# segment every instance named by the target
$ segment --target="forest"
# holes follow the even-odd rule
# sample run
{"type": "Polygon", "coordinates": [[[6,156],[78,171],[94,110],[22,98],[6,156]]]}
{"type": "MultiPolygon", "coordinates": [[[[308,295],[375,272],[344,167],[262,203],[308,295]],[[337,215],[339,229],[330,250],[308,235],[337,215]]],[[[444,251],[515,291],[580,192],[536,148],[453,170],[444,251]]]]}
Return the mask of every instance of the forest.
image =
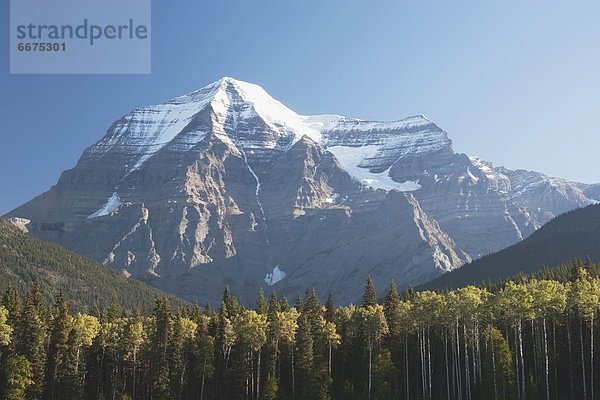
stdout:
{"type": "Polygon", "coordinates": [[[115,298],[103,309],[93,306],[84,312],[72,312],[64,294],[58,293],[53,304],[48,304],[37,283],[23,296],[11,287],[5,288],[0,309],[0,399],[240,399],[247,400],[270,399],[584,399],[598,399],[598,363],[594,347],[598,334],[595,328],[600,302],[600,265],[576,261],[558,270],[532,276],[522,276],[488,287],[470,286],[446,292],[404,290],[401,294],[392,281],[379,297],[369,277],[360,305],[336,306],[330,295],[323,305],[312,289],[290,302],[273,292],[267,297],[260,291],[255,307],[243,307],[226,288],[219,309],[182,304],[172,305],[168,298],[157,296],[152,313],[126,311],[115,298]]]}
{"type": "Polygon", "coordinates": [[[91,303],[103,308],[107,307],[113,297],[117,297],[122,307],[127,311],[138,309],[152,311],[156,296],[169,296],[157,289],[134,279],[127,279],[122,273],[54,244],[41,240],[21,231],[10,222],[0,219],[0,289],[10,286],[22,297],[28,292],[35,282],[38,286],[44,301],[54,303],[60,290],[68,302],[71,310],[84,312],[91,303]]]}

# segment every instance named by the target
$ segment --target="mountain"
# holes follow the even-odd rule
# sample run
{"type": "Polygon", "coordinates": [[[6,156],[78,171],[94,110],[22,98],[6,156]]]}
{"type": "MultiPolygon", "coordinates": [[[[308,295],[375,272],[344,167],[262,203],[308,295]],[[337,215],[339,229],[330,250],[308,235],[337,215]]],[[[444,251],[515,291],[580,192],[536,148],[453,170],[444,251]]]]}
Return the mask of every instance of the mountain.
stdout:
{"type": "Polygon", "coordinates": [[[481,258],[450,273],[441,276],[421,286],[424,289],[439,289],[456,288],[474,284],[504,280],[516,275],[520,272],[530,274],[541,270],[545,267],[555,267],[571,261],[577,258],[584,260],[600,261],[600,205],[593,205],[583,208],[568,212],[553,219],[524,240],[498,252],[481,258]]]}
{"type": "Polygon", "coordinates": [[[509,171],[475,157],[455,153],[447,133],[422,115],[391,122],[366,121],[334,115],[303,116],[293,112],[256,85],[224,77],[203,88],[159,105],[138,108],[116,121],[101,140],[85,150],[74,169],[63,172],[56,186],[6,215],[30,219],[28,229],[36,236],[56,243],[192,301],[216,302],[226,284],[245,302],[253,302],[260,287],[290,296],[314,286],[322,297],[331,292],[340,303],[358,300],[366,277],[370,273],[376,284],[385,285],[393,278],[401,286],[416,285],[525,238],[555,215],[594,203],[599,198],[596,186],[568,182],[535,172],[509,171]]]}
{"type": "Polygon", "coordinates": [[[25,226],[29,221],[16,219],[11,222],[0,219],[0,289],[3,293],[8,284],[22,295],[30,289],[34,282],[39,282],[43,296],[52,303],[58,291],[62,291],[74,310],[78,311],[87,310],[92,304],[103,308],[109,305],[114,296],[118,299],[125,310],[132,312],[138,309],[149,311],[154,305],[154,300],[159,296],[168,296],[156,289],[136,280],[128,279],[121,274],[111,269],[58,246],[35,238],[25,232],[25,226]]]}

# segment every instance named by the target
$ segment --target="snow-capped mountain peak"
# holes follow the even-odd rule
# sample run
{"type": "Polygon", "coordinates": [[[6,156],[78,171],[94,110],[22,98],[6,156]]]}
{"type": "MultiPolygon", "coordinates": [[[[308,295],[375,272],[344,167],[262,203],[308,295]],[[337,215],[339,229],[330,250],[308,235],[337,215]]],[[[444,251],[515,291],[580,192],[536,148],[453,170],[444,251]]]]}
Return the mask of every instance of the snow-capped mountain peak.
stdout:
{"type": "MultiPolygon", "coordinates": [[[[318,130],[304,123],[304,118],[274,99],[260,86],[228,77],[224,77],[200,89],[172,99],[162,104],[138,108],[115,122],[105,137],[88,149],[88,153],[101,156],[117,147],[131,155],[130,160],[127,164],[127,174],[139,169],[148,159],[170,144],[177,151],[184,152],[198,144],[215,125],[220,125],[220,138],[234,148],[234,143],[247,139],[249,147],[275,148],[281,138],[289,147],[305,135],[317,142],[321,142],[321,136],[318,130]],[[273,134],[268,138],[232,137],[238,135],[237,129],[241,121],[249,125],[259,118],[273,134]],[[194,125],[196,116],[208,108],[212,110],[213,126],[194,125]]],[[[247,136],[251,136],[256,132],[246,132],[247,136]]]]}
{"type": "Polygon", "coordinates": [[[261,119],[271,128],[284,136],[293,134],[293,144],[302,137],[306,135],[316,142],[320,142],[320,132],[316,129],[305,124],[302,117],[272,97],[261,86],[227,77],[225,77],[210,85],[219,86],[210,102],[216,112],[227,113],[236,113],[233,119],[251,119],[257,117],[261,119]]]}
{"type": "Polygon", "coordinates": [[[315,286],[321,295],[332,292],[342,303],[359,299],[364,278],[371,273],[378,285],[393,279],[406,285],[418,284],[469,261],[521,240],[556,214],[600,200],[600,185],[582,185],[532,172],[507,170],[475,157],[455,153],[447,133],[422,114],[394,121],[375,121],[330,114],[309,116],[296,114],[257,85],[225,77],[202,88],[158,105],[137,108],[113,123],[104,137],[86,150],[75,167],[65,172],[49,191],[9,213],[7,217],[26,218],[31,233],[70,248],[138,278],[151,278],[154,283],[194,301],[217,301],[225,284],[252,302],[260,286],[277,285],[278,292],[292,296],[299,288],[315,286]]]}

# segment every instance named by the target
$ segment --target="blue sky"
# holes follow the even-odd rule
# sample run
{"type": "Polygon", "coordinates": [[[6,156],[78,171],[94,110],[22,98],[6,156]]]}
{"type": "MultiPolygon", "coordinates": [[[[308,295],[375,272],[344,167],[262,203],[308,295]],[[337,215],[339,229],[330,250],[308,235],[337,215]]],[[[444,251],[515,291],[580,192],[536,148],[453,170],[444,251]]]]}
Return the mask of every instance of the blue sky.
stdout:
{"type": "Polygon", "coordinates": [[[225,75],[259,84],[293,110],[303,114],[334,113],[366,119],[393,120],[416,114],[424,114],[449,133],[456,151],[472,154],[511,168],[535,169],[551,175],[587,182],[600,182],[600,169],[597,165],[600,134],[597,121],[600,111],[600,1],[499,1],[296,1],[152,1],[152,75],[10,75],[8,55],[8,1],[1,2],[0,83],[0,215],[53,186],[62,171],[74,166],[83,149],[101,138],[113,121],[136,106],[158,103],[203,86],[225,75]]]}

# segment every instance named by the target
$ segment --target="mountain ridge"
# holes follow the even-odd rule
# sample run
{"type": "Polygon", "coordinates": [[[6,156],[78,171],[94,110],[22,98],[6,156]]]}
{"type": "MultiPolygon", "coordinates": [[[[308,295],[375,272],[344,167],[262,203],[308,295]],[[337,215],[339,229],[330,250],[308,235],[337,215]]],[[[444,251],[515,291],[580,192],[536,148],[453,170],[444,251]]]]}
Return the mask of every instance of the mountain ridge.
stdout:
{"type": "Polygon", "coordinates": [[[39,240],[27,234],[25,227],[28,221],[11,221],[0,219],[0,290],[4,290],[9,286],[22,295],[30,289],[35,281],[39,284],[43,295],[49,302],[53,302],[60,289],[76,310],[85,311],[92,306],[107,308],[114,296],[128,313],[133,313],[139,309],[147,311],[151,310],[156,298],[168,295],[140,282],[128,279],[120,273],[53,244],[39,240]]]}
{"type": "Polygon", "coordinates": [[[491,254],[465,265],[458,270],[439,277],[419,287],[419,289],[454,289],[472,284],[476,285],[488,282],[494,282],[510,278],[520,273],[529,274],[537,272],[546,267],[553,268],[577,259],[585,260],[589,259],[593,262],[600,261],[600,205],[591,205],[584,208],[571,211],[560,215],[550,221],[526,239],[496,253],[491,254]]]}
{"type": "Polygon", "coordinates": [[[395,279],[401,287],[418,284],[527,237],[556,214],[594,203],[595,186],[557,180],[535,172],[528,174],[495,167],[487,161],[454,152],[448,133],[421,115],[390,122],[366,121],[334,115],[300,116],[270,96],[259,86],[225,77],[205,87],[156,106],[140,107],[116,121],[99,141],[85,150],[74,169],[65,171],[52,189],[6,215],[31,219],[30,230],[34,235],[57,243],[172,292],[184,291],[187,299],[216,302],[225,283],[240,291],[242,300],[252,298],[260,287],[271,289],[264,279],[276,269],[286,276],[271,286],[289,295],[314,285],[322,296],[334,291],[343,303],[352,301],[369,273],[377,283],[395,279]]]}

